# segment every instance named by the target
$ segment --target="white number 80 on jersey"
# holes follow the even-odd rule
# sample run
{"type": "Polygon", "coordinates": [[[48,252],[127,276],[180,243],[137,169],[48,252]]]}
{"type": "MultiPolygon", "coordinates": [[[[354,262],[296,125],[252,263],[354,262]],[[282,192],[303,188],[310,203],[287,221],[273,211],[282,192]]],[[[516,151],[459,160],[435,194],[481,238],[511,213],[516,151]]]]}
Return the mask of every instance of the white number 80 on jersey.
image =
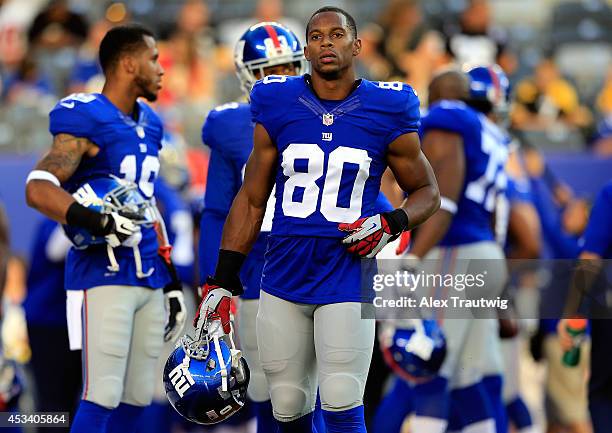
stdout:
{"type": "Polygon", "coordinates": [[[326,173],[322,191],[316,183],[324,174],[325,152],[316,144],[292,143],[283,151],[281,164],[284,175],[288,177],[285,183],[282,200],[283,215],[300,218],[306,218],[316,211],[319,197],[321,193],[320,212],[329,222],[353,222],[361,216],[362,203],[365,184],[369,176],[369,171],[371,160],[366,150],[340,146],[329,154],[326,173]],[[350,196],[350,204],[348,208],[337,206],[344,163],[350,163],[358,165],[357,175],[350,196]],[[307,172],[295,172],[295,162],[298,158],[307,160],[308,168],[307,172]],[[299,187],[304,189],[302,201],[293,201],[294,191],[299,187]]]}

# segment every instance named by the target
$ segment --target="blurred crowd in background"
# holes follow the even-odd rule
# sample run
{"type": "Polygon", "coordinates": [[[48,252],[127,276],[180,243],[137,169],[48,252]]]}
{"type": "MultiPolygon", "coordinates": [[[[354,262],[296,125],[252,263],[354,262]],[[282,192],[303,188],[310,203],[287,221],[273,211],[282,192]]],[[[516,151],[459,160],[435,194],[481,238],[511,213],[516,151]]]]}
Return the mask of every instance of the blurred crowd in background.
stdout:
{"type": "MultiPolygon", "coordinates": [[[[600,153],[612,153],[610,141],[612,106],[612,49],[612,14],[609,0],[566,0],[439,0],[429,1],[407,0],[370,1],[344,0],[336,3],[350,11],[357,19],[363,50],[359,58],[359,72],[363,77],[375,80],[410,82],[425,102],[427,86],[433,73],[454,60],[462,64],[500,64],[512,81],[515,99],[511,114],[511,126],[542,146],[558,149],[591,149],[600,153]]],[[[304,22],[311,12],[325,1],[303,2],[295,0],[135,0],[120,2],[77,0],[0,0],[0,150],[26,152],[43,150],[49,142],[45,127],[48,112],[58,98],[73,92],[100,91],[101,79],[96,57],[97,47],[106,30],[122,22],[137,21],[153,27],[159,39],[161,62],[166,71],[161,95],[156,108],[163,116],[167,128],[189,147],[200,147],[199,129],[206,113],[215,106],[241,97],[233,63],[233,46],[247,26],[260,21],[280,21],[304,39],[304,22]]]]}
{"type": "MultiPolygon", "coordinates": [[[[155,108],[162,118],[166,132],[161,174],[165,182],[180,195],[181,222],[172,227],[186,249],[183,282],[193,289],[201,279],[197,270],[197,243],[199,215],[206,182],[207,152],[201,141],[201,125],[212,108],[244,97],[234,71],[233,48],[243,32],[257,21],[277,21],[288,26],[304,41],[304,25],[312,12],[328,2],[344,8],[356,17],[363,48],[357,64],[360,76],[374,80],[407,82],[415,88],[423,105],[427,100],[427,87],[434,73],[451,64],[468,65],[499,64],[511,79],[513,100],[509,108],[507,125],[517,140],[507,169],[515,182],[507,250],[509,258],[575,258],[590,209],[590,201],[612,169],[612,0],[595,0],[363,0],[324,1],[274,0],[132,0],[121,2],[83,0],[0,0],[0,162],[10,156],[40,154],[51,144],[47,115],[58,99],[75,92],[100,92],[103,79],[97,60],[98,45],[107,30],[117,24],[134,21],[148,25],[157,33],[164,84],[155,108]],[[582,165],[564,165],[566,175],[581,169],[588,196],[577,194],[562,173],[548,166],[547,155],[569,152],[577,160],[590,156],[582,165]],[[194,221],[185,221],[185,210],[190,210],[194,221]]],[[[3,335],[6,356],[33,365],[46,357],[30,353],[24,320],[28,319],[27,300],[25,317],[19,306],[33,286],[64,283],[36,275],[36,269],[28,266],[41,250],[30,249],[23,259],[17,255],[10,261],[5,296],[3,335]]],[[[546,393],[549,431],[589,432],[587,408],[568,418],[563,410],[569,391],[555,391],[566,375],[557,368],[548,370],[563,378],[547,378],[532,358],[523,358],[520,364],[528,370],[525,376],[535,394],[527,391],[528,403],[543,407],[540,397],[546,393]]],[[[522,337],[538,336],[532,347],[535,358],[553,357],[559,365],[558,348],[547,348],[546,337],[556,331],[554,325],[544,323],[531,328],[522,337]]],[[[585,402],[587,365],[584,360],[579,370],[574,370],[569,397],[585,402]]],[[[541,289],[554,282],[533,278],[518,283],[519,288],[541,289]]],[[[66,326],[61,316],[27,324],[27,328],[38,326],[66,326]]],[[[48,222],[27,240],[32,245],[52,232],[48,222]]],[[[522,290],[528,295],[524,304],[537,309],[536,290],[522,290]]],[[[21,407],[37,407],[31,399],[35,386],[22,398],[21,407]]],[[[57,278],[62,278],[61,254],[56,252],[57,278]]],[[[20,220],[11,219],[11,231],[19,230],[20,220]]]]}

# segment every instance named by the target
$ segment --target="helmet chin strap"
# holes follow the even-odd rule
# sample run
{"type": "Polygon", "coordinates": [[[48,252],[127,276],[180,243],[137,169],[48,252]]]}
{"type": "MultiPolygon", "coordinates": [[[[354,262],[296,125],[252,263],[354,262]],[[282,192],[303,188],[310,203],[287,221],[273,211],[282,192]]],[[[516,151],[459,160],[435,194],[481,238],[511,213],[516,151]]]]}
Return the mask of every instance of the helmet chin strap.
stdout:
{"type": "Polygon", "coordinates": [[[109,259],[110,265],[111,266],[107,266],[107,269],[112,272],[117,272],[121,269],[120,268],[115,256],[113,247],[112,247],[108,244],[106,244],[107,254],[109,259]]]}
{"type": "MultiPolygon", "coordinates": [[[[147,270],[147,272],[143,272],[142,267],[142,262],[140,253],[139,249],[137,245],[132,247],[136,269],[136,274],[137,278],[141,279],[146,278],[153,274],[155,269],[152,267],[147,270]]],[[[109,260],[110,264],[107,269],[112,272],[117,272],[121,269],[114,253],[114,248],[107,244],[106,247],[109,260]]]]}
{"type": "Polygon", "coordinates": [[[220,366],[221,373],[222,379],[222,392],[228,392],[228,376],[227,367],[225,363],[219,342],[219,336],[215,333],[213,336],[213,343],[217,356],[220,366]]]}
{"type": "Polygon", "coordinates": [[[135,245],[131,248],[133,249],[134,257],[136,268],[136,272],[137,278],[141,279],[144,278],[149,277],[154,272],[154,268],[152,267],[148,269],[146,273],[143,273],[142,268],[142,262],[140,253],[139,249],[137,245],[135,245]]]}

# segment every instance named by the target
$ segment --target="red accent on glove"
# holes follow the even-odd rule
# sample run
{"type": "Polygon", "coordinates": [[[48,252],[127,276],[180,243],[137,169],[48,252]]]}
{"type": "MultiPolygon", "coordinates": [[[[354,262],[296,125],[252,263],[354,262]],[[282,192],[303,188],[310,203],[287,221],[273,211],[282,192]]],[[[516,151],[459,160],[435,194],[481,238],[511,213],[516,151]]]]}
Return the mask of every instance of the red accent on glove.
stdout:
{"type": "Polygon", "coordinates": [[[158,253],[164,260],[167,264],[171,264],[171,256],[172,246],[168,245],[166,246],[160,246],[158,249],[158,253]]]}
{"type": "MultiPolygon", "coordinates": [[[[364,257],[374,250],[381,240],[383,233],[392,234],[388,223],[386,219],[383,215],[380,215],[381,223],[382,228],[368,236],[353,243],[347,248],[348,252],[364,257]]],[[[338,227],[340,231],[355,232],[363,228],[363,222],[369,218],[362,218],[352,223],[340,223],[338,227]]]]}
{"type": "Polygon", "coordinates": [[[404,231],[400,236],[400,241],[398,246],[396,249],[396,255],[400,255],[407,251],[408,248],[410,244],[411,236],[411,232],[409,231],[404,231]]]}
{"type": "MultiPolygon", "coordinates": [[[[209,312],[209,319],[220,318],[224,332],[228,335],[231,331],[230,311],[232,299],[228,297],[220,301],[215,310],[209,312]]],[[[193,326],[197,326],[198,321],[202,305],[205,301],[209,293],[213,290],[221,288],[220,286],[206,283],[202,289],[202,301],[201,301],[194,319],[193,326]]]]}
{"type": "Polygon", "coordinates": [[[210,285],[207,283],[205,283],[201,290],[201,296],[202,298],[200,303],[197,309],[195,317],[193,321],[193,327],[197,326],[197,323],[200,316],[200,312],[202,305],[208,294],[211,290],[215,289],[220,287],[221,286],[214,285],[210,285]]]}

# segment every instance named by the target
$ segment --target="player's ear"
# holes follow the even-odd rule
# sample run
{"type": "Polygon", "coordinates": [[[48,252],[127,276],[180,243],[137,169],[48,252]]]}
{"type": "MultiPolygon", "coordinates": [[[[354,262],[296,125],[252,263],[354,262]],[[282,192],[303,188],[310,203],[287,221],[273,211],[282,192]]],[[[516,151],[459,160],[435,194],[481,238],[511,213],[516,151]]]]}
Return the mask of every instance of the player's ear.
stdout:
{"type": "Polygon", "coordinates": [[[305,45],[303,49],[304,51],[304,55],[307,61],[310,61],[310,56],[308,48],[308,45],[305,45]]]}
{"type": "Polygon", "coordinates": [[[357,56],[360,54],[362,46],[362,42],[361,39],[358,38],[354,40],[353,44],[353,48],[352,52],[353,56],[357,56]]]}
{"type": "Polygon", "coordinates": [[[137,65],[136,59],[134,56],[130,55],[124,55],[120,60],[121,66],[126,73],[132,74],[136,73],[138,68],[137,65]]]}

